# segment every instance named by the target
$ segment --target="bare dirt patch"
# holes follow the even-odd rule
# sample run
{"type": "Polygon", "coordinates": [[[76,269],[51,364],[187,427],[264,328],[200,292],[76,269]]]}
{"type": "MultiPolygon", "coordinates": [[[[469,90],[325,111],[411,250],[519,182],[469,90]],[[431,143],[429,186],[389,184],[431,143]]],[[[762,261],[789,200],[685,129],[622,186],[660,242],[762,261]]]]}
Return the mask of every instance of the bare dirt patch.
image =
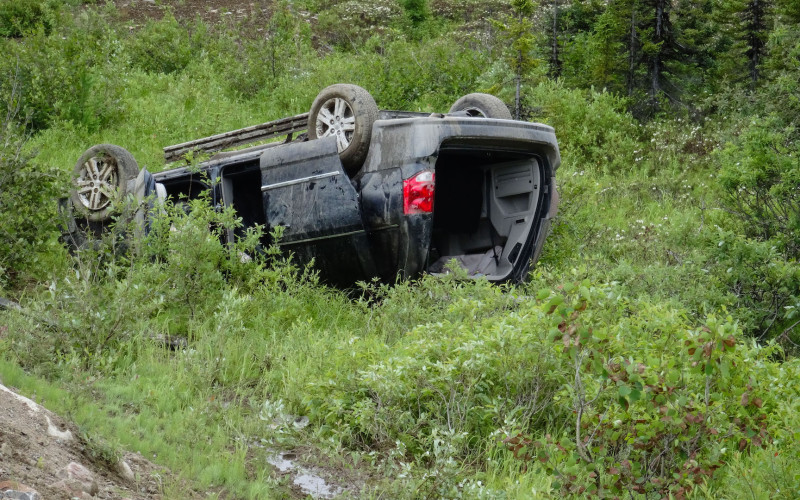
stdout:
{"type": "Polygon", "coordinates": [[[254,26],[259,25],[263,26],[267,24],[273,12],[273,6],[271,1],[228,0],[187,0],[167,2],[158,2],[150,0],[117,0],[115,4],[123,21],[129,21],[135,29],[151,19],[160,19],[169,11],[179,21],[183,24],[199,18],[211,26],[222,23],[241,23],[254,26]]]}
{"type": "MultiPolygon", "coordinates": [[[[111,499],[146,499],[161,498],[160,492],[163,479],[173,476],[169,471],[148,461],[138,454],[124,453],[121,459],[129,466],[127,471],[119,464],[94,463],[86,451],[86,444],[78,436],[76,427],[33,401],[17,394],[13,389],[0,384],[0,492],[6,489],[23,490],[17,483],[36,490],[43,499],[71,498],[57,483],[63,479],[63,470],[74,461],[90,471],[97,485],[94,496],[84,496],[84,498],[111,499]]],[[[184,498],[200,497],[188,490],[184,498]]]]}

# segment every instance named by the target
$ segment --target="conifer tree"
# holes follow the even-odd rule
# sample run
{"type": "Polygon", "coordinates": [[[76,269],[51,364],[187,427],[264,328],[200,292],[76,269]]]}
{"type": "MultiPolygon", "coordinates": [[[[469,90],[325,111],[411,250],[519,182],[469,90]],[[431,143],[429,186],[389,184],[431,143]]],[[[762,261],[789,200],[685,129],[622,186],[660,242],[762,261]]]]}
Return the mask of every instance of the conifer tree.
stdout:
{"type": "Polygon", "coordinates": [[[534,50],[535,40],[533,32],[533,17],[535,6],[532,0],[511,0],[511,13],[504,19],[495,23],[502,33],[502,38],[509,44],[504,57],[514,73],[515,91],[515,118],[519,120],[521,113],[521,86],[523,77],[540,63],[534,56],[534,50]]]}

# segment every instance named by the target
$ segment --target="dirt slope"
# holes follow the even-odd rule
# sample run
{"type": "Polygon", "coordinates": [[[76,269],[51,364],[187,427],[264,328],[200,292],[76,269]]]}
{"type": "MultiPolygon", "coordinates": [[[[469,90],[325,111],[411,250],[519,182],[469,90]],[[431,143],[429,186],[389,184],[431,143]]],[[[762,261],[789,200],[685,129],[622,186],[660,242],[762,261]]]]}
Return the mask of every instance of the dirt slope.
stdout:
{"type": "MultiPolygon", "coordinates": [[[[92,474],[96,487],[89,488],[95,495],[83,494],[82,498],[113,499],[143,499],[160,498],[159,491],[160,479],[169,473],[137,454],[125,453],[122,458],[129,468],[119,464],[96,464],[85,452],[86,447],[77,436],[75,426],[27,398],[19,395],[10,388],[0,384],[0,499],[6,489],[25,491],[18,483],[37,491],[43,499],[71,498],[67,484],[65,468],[72,462],[82,465],[92,474]]],[[[187,497],[193,496],[190,492],[187,497]]]]}

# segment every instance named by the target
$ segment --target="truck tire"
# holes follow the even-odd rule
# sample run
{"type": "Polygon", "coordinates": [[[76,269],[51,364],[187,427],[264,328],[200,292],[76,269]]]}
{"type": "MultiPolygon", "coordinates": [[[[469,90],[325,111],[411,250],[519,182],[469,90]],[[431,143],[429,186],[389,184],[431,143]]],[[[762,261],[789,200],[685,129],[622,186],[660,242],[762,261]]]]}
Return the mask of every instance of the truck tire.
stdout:
{"type": "Polygon", "coordinates": [[[453,104],[449,112],[453,113],[461,111],[466,111],[469,116],[491,118],[505,119],[512,120],[512,116],[506,105],[498,98],[490,94],[478,93],[471,93],[460,98],[453,104]]]}
{"type": "Polygon", "coordinates": [[[373,125],[378,116],[378,108],[372,96],[364,89],[358,86],[349,84],[336,84],[325,88],[318,94],[311,107],[308,120],[308,135],[310,140],[330,136],[337,137],[337,146],[342,164],[346,172],[351,176],[358,172],[368,153],[373,125]]]}
{"type": "Polygon", "coordinates": [[[78,160],[72,174],[73,189],[70,197],[76,216],[82,217],[93,222],[102,222],[109,218],[117,203],[124,198],[128,181],[136,178],[139,173],[139,168],[133,156],[126,150],[118,146],[107,144],[100,144],[89,148],[78,160]]]}

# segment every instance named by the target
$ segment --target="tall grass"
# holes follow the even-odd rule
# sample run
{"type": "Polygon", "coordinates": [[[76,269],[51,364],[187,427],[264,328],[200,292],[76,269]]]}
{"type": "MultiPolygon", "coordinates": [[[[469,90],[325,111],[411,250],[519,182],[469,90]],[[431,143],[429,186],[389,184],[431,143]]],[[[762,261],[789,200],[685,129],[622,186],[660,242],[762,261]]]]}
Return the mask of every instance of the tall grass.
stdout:
{"type": "MultiPolygon", "coordinates": [[[[258,498],[286,493],[286,481],[271,475],[264,459],[278,449],[309,450],[302,459],[364,483],[364,496],[481,498],[580,495],[595,483],[612,492],[614,471],[632,488],[647,482],[647,492],[732,497],[750,489],[767,495],[796,490],[796,465],[784,457],[796,452],[796,380],[797,360],[785,360],[777,344],[755,344],[747,335],[758,331],[758,319],[736,287],[758,277],[729,271],[752,268],[757,255],[776,273],[774,283],[785,284],[781,256],[748,244],[723,206],[719,159],[709,154],[728,134],[724,122],[695,125],[678,116],[640,125],[625,111],[626,101],[608,93],[567,89],[546,80],[527,88],[527,107],[535,119],[555,126],[565,162],[557,174],[562,210],[529,285],[500,287],[454,275],[393,284],[369,283],[345,292],[320,285],[311,269],[300,269],[273,251],[243,264],[237,251],[252,252],[256,233],[231,250],[207,229],[239,225],[235,215],[197,202],[189,214],[170,208],[143,245],[135,244],[122,256],[109,245],[71,257],[53,250],[46,264],[70,261],[18,294],[31,315],[0,310],[0,378],[41,399],[114,447],[135,450],[221,497],[258,498]],[[669,375],[676,398],[660,402],[677,411],[696,405],[725,434],[713,440],[693,414],[678,413],[698,438],[661,426],[653,380],[669,375]],[[638,421],[647,420],[659,438],[692,448],[685,458],[670,447],[664,473],[638,463],[641,475],[621,475],[622,462],[649,446],[638,421]],[[577,402],[591,400],[590,389],[598,402],[585,404],[585,425],[628,434],[602,441],[605,454],[575,439],[577,402]],[[712,331],[733,334],[710,341],[722,368],[697,373],[698,339],[712,331]],[[704,472],[682,473],[683,459],[700,461],[704,472]],[[635,382],[623,381],[611,365],[630,366],[635,382]],[[187,346],[172,351],[162,339],[185,338],[187,346]],[[312,425],[301,429],[291,424],[294,416],[310,416],[312,425]],[[593,471],[577,458],[588,450],[596,459],[593,471]],[[755,467],[764,473],[740,474],[755,467]]],[[[131,34],[117,23],[112,7],[89,9],[50,32],[45,29],[0,47],[16,56],[0,65],[6,75],[19,74],[19,107],[28,111],[35,134],[28,144],[40,163],[67,173],[83,150],[96,143],[119,143],[153,172],[162,168],[162,146],[307,111],[318,90],[332,83],[349,82],[369,88],[381,107],[444,112],[462,94],[505,86],[494,48],[475,50],[475,41],[444,20],[428,21],[434,35],[421,41],[400,16],[379,35],[362,33],[364,43],[320,47],[301,17],[284,3],[270,29],[292,56],[277,61],[269,38],[242,38],[223,27],[180,23],[168,17],[131,34]],[[53,69],[29,60],[38,50],[46,61],[73,61],[53,69]]],[[[178,483],[165,485],[165,497],[180,497],[178,483]]],[[[320,12],[328,3],[305,2],[320,12]]]]}

